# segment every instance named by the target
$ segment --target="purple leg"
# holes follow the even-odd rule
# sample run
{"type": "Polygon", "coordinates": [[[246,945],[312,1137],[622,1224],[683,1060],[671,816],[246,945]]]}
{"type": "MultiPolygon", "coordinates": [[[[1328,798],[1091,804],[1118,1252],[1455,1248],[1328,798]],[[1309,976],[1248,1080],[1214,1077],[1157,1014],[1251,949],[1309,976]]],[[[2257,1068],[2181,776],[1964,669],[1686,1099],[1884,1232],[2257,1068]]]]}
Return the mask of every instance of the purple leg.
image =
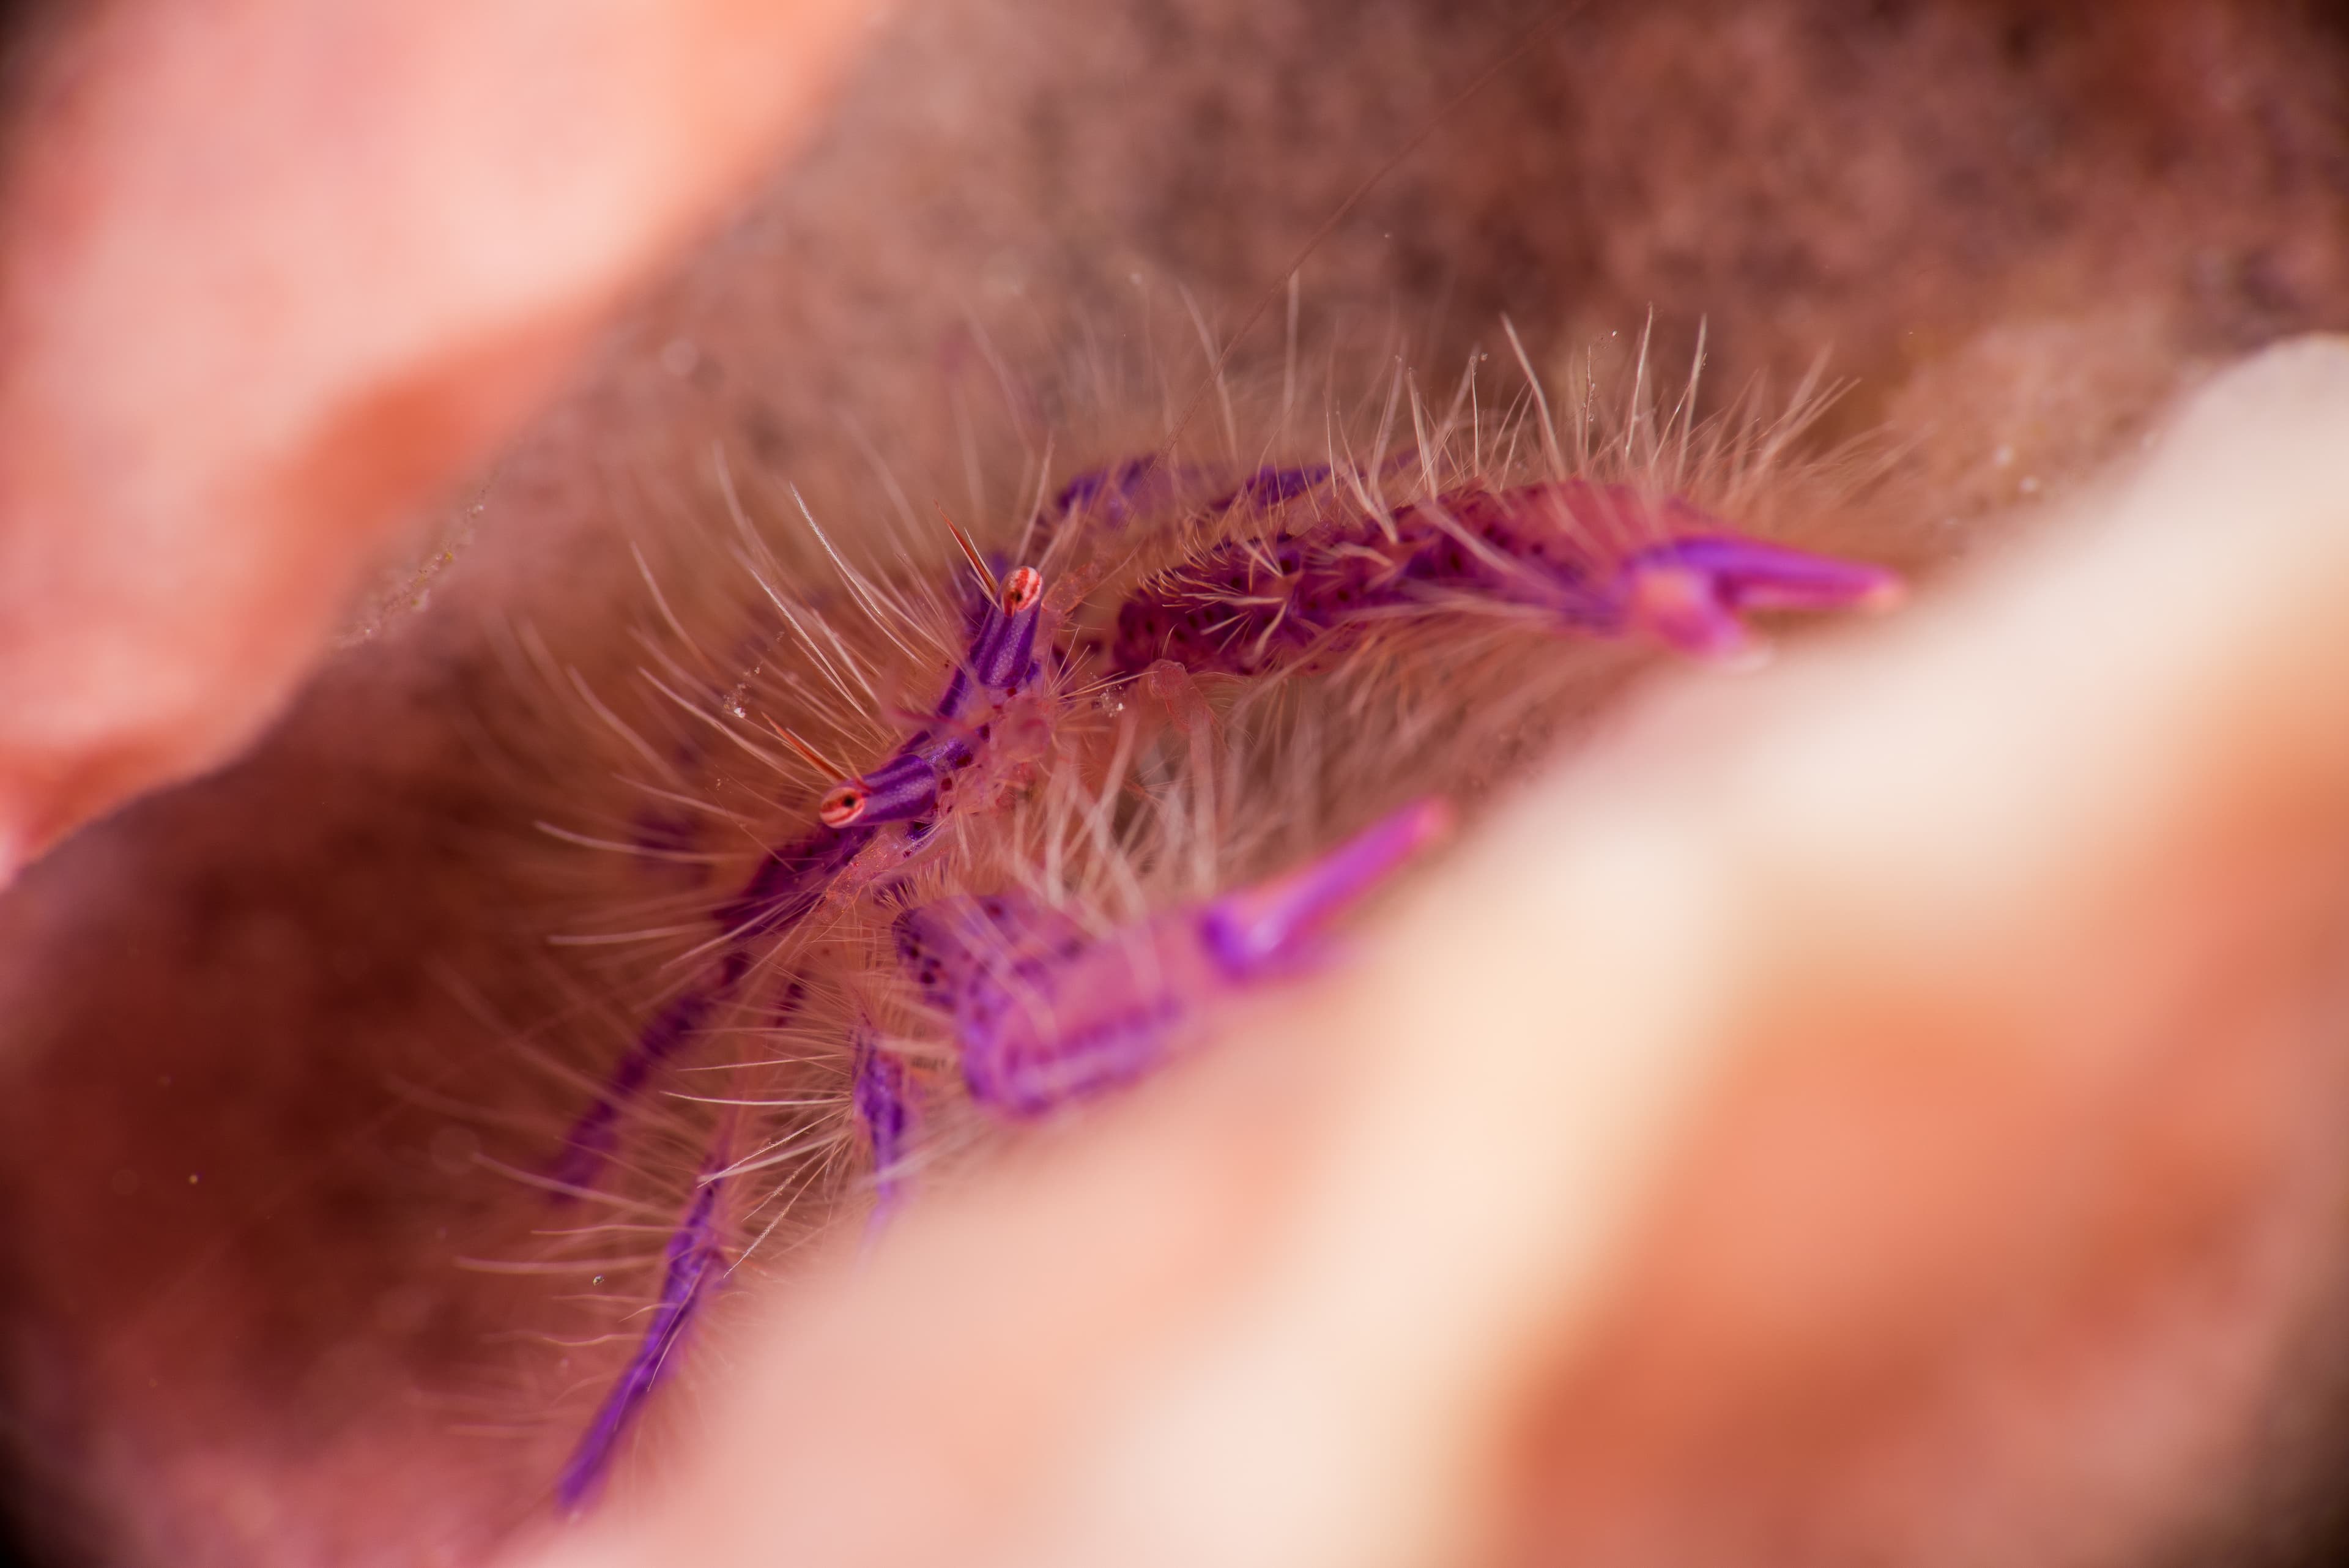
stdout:
{"type": "Polygon", "coordinates": [[[878,831],[870,826],[841,828],[821,827],[805,836],[770,851],[741,893],[719,912],[730,940],[737,944],[757,936],[777,934],[795,925],[815,909],[833,882],[878,831]]]}
{"type": "Polygon", "coordinates": [[[1426,798],[1392,814],[1322,857],[1293,871],[1219,898],[1200,909],[1196,920],[1200,940],[1224,975],[1235,984],[1249,983],[1309,963],[1314,941],[1330,924],[1387,880],[1399,867],[1448,833],[1454,817],[1447,802],[1426,798]]]}
{"type": "Polygon", "coordinates": [[[716,1205],[720,1181],[705,1176],[681,1223],[667,1244],[662,1290],[638,1346],[564,1467],[554,1489],[558,1506],[565,1513],[577,1513],[595,1494],[607,1474],[617,1444],[659,1383],[706,1295],[725,1272],[725,1257],[714,1239],[716,1205]]]}
{"type": "Polygon", "coordinates": [[[910,1075],[902,1058],[881,1049],[870,1027],[860,1025],[854,1034],[854,1064],[852,1099],[870,1145],[874,1179],[874,1201],[867,1220],[867,1235],[878,1232],[903,1199],[903,1185],[899,1168],[910,1147],[916,1119],[910,1075]]]}
{"type": "Polygon", "coordinates": [[[1180,1032],[1220,995],[1305,968],[1328,927],[1446,828],[1451,814],[1442,802],[1415,803],[1300,869],[1206,903],[1155,917],[1105,938],[1092,938],[1058,911],[1019,898],[951,899],[906,913],[897,924],[901,962],[927,1002],[952,1014],[967,1087],[975,1102],[1014,1119],[1040,1116],[1133,1081],[1163,1063],[1180,1032]]]}
{"type": "MultiPolygon", "coordinates": [[[[562,1201],[592,1185],[612,1152],[621,1115],[659,1067],[697,1035],[711,1013],[731,996],[751,966],[748,940],[787,930],[812,911],[832,882],[874,836],[871,826],[843,830],[823,828],[770,852],[743,890],[719,913],[727,927],[725,947],[714,971],[654,1014],[608,1078],[601,1094],[574,1122],[550,1179],[572,1192],[557,1195],[562,1201]]],[[[777,1023],[795,1012],[802,990],[795,981],[784,994],[777,1023]]]]}
{"type": "MultiPolygon", "coordinates": [[[[747,967],[731,955],[701,983],[683,993],[656,1013],[608,1078],[601,1094],[574,1123],[566,1137],[564,1150],[549,1177],[567,1190],[555,1193],[556,1202],[568,1202],[594,1184],[612,1153],[622,1112],[642,1091],[653,1074],[698,1033],[712,1011],[730,995],[747,967]]],[[[795,978],[787,984],[776,1007],[773,1024],[781,1028],[795,1014],[805,994],[804,983],[795,978]]]]}
{"type": "MultiPolygon", "coordinates": [[[[565,1139],[564,1152],[550,1174],[553,1179],[575,1192],[592,1185],[613,1150],[621,1110],[640,1093],[655,1071],[697,1033],[727,989],[712,981],[698,982],[657,1012],[608,1078],[601,1094],[574,1122],[565,1139]]],[[[557,1194],[566,1201],[574,1192],[557,1194]]]]}

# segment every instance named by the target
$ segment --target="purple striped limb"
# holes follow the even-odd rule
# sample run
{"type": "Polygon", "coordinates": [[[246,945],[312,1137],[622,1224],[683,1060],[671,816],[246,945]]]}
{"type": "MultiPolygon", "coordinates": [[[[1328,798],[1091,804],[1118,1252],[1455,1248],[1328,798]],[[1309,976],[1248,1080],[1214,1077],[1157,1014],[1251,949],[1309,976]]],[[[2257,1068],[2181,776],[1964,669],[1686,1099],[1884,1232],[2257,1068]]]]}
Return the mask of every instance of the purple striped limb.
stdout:
{"type": "Polygon", "coordinates": [[[1303,867],[1213,900],[1159,915],[1106,937],[1092,937],[1064,914],[1020,897],[953,898],[905,913],[895,924],[901,964],[925,1000],[951,1017],[967,1087],[974,1101],[1010,1118],[1036,1117],[1130,1083],[1159,1065],[1201,1013],[1224,997],[1311,966],[1329,927],[1449,826],[1450,809],[1436,800],[1407,807],[1303,867]]]}
{"type": "Polygon", "coordinates": [[[678,996],[655,1014],[612,1072],[595,1100],[574,1122],[550,1179],[568,1190],[557,1195],[565,1199],[593,1184],[614,1148],[622,1110],[640,1094],[655,1071],[693,1037],[729,988],[715,976],[678,996]]]}
{"type": "Polygon", "coordinates": [[[1110,646],[1112,674],[1132,677],[1164,659],[1195,673],[1267,674],[1345,651],[1381,618],[1483,606],[1528,612],[1566,634],[1602,639],[1642,638],[1701,658],[1735,659],[1752,649],[1741,617],[1758,610],[1880,609],[1899,600],[1900,579],[1888,569],[1751,540],[1681,498],[1649,496],[1626,486],[1572,482],[1454,491],[1382,514],[1320,504],[1309,519],[1266,536],[1230,539],[1143,583],[1118,607],[1110,646]]]}
{"type": "Polygon", "coordinates": [[[916,1116],[910,1075],[903,1059],[881,1047],[873,1029],[861,1023],[854,1034],[853,1105],[870,1147],[874,1177],[874,1201],[867,1220],[868,1236],[885,1225],[902,1199],[903,1164],[914,1140],[916,1116]]]}
{"type": "Polygon", "coordinates": [[[662,1288],[637,1347],[563,1468],[554,1489],[558,1506],[566,1513],[577,1512],[592,1499],[606,1477],[618,1445],[660,1383],[706,1297],[723,1278],[727,1262],[714,1235],[720,1179],[705,1174],[680,1224],[667,1244],[662,1288]]]}
{"type": "MultiPolygon", "coordinates": [[[[749,940],[782,933],[803,921],[885,823],[919,821],[936,813],[943,786],[977,758],[978,737],[968,722],[1032,680],[1044,580],[1032,567],[1019,567],[996,583],[973,628],[964,659],[953,674],[931,727],[917,734],[876,771],[834,786],[819,804],[820,825],[813,832],[768,852],[744,889],[719,911],[726,928],[719,971],[671,1002],[650,1020],[598,1097],[574,1123],[552,1179],[574,1190],[591,1185],[612,1151],[620,1116],[657,1068],[699,1032],[709,1015],[730,997],[750,968],[749,940]]],[[[822,766],[823,759],[786,731],[783,737],[822,766]]]]}
{"type": "MultiPolygon", "coordinates": [[[[597,1097],[574,1120],[549,1179],[559,1187],[554,1200],[566,1203],[594,1185],[612,1155],[624,1112],[640,1096],[657,1071],[698,1036],[715,1010],[730,999],[748,968],[747,954],[734,947],[713,971],[657,1012],[606,1079],[597,1097]]],[[[806,993],[803,982],[794,979],[786,985],[774,1011],[773,1026],[781,1028],[796,1013],[806,993]]]]}
{"type": "MultiPolygon", "coordinates": [[[[750,940],[788,931],[812,912],[834,881],[875,835],[875,828],[819,829],[768,852],[740,893],[718,911],[724,928],[719,956],[713,970],[653,1014],[595,1097],[573,1123],[549,1179],[558,1185],[557,1201],[566,1200],[593,1185],[612,1154],[622,1116],[659,1067],[698,1037],[712,1013],[730,1001],[751,969],[750,940]]],[[[804,994],[796,980],[788,986],[778,1009],[777,1024],[789,1019],[804,994]]]]}
{"type": "MultiPolygon", "coordinates": [[[[1037,673],[1035,649],[1045,584],[1038,571],[1022,566],[996,581],[973,550],[971,565],[986,577],[989,594],[972,624],[963,659],[953,673],[932,722],[875,771],[835,784],[819,803],[820,826],[768,852],[740,893],[719,910],[724,929],[718,970],[654,1014],[593,1104],[575,1120],[552,1179],[566,1189],[591,1185],[610,1156],[622,1114],[658,1067],[698,1033],[711,1013],[730,1000],[750,968],[750,940],[783,934],[804,920],[886,823],[922,821],[933,815],[957,774],[978,760],[985,725],[1006,697],[1025,688],[1037,673]]],[[[819,766],[836,773],[806,743],[786,730],[782,736],[819,766]]]]}
{"type": "Polygon", "coordinates": [[[825,826],[768,851],[742,891],[719,911],[732,952],[740,952],[740,944],[754,938],[782,935],[797,925],[817,908],[831,886],[874,838],[877,830],[868,826],[841,829],[825,826]]]}

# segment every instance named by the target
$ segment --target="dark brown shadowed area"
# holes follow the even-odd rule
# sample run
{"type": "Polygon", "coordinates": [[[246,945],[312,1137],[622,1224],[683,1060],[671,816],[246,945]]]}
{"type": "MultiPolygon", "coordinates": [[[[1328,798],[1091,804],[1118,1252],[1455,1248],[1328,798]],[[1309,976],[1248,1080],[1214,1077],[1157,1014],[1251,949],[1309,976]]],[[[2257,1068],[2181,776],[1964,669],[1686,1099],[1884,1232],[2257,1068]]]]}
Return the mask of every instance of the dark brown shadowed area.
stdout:
{"type": "MultiPolygon", "coordinates": [[[[1030,420],[1086,428],[1084,345],[1186,340],[1176,286],[1236,327],[1336,206],[1525,26],[1515,6],[1069,0],[1013,10],[963,2],[916,8],[882,36],[814,146],[612,340],[600,370],[496,467],[427,604],[337,651],[258,750],[223,773],[142,803],[40,863],[0,903],[1,1376],[21,1514],[70,1555],[153,1564],[474,1562],[535,1509],[584,1407],[544,1349],[507,1336],[564,1320],[567,1286],[464,1270],[460,1259],[526,1255],[537,1200],[474,1159],[543,1160],[562,1089],[512,1039],[520,1030],[614,1046],[578,1003],[595,978],[535,940],[564,923],[559,858],[530,828],[555,790],[598,788],[588,715],[548,695],[512,649],[525,622],[603,691],[625,690],[636,652],[611,630],[640,611],[628,536],[667,562],[719,512],[706,453],[717,436],[852,517],[864,435],[907,473],[948,473],[957,398],[1002,399],[986,355],[1006,357],[1030,420]]],[[[2349,325],[2349,36],[2315,7],[1702,3],[1585,5],[1545,28],[1343,219],[1303,268],[1308,356],[1334,335],[1402,332],[1436,380],[1510,316],[1545,364],[1648,317],[1673,365],[1708,321],[1714,396],[1764,375],[1790,387],[1823,349],[1855,385],[1830,424],[1906,441],[1901,527],[1965,519],[2063,487],[2203,368],[2286,334],[2349,325]]],[[[2201,1226],[2147,1239],[2147,1258],[2219,1255],[2270,1194],[2220,1193],[2201,1226]]],[[[1763,1552],[1813,1522],[1757,1506],[1737,1544],[1763,1552]]],[[[2339,1348],[2261,1308],[2242,1316],[2317,1364],[2339,1348]]],[[[2098,1310],[2092,1280],[2041,1345],[2055,1363],[2098,1310]]],[[[2333,1440],[2330,1410],[2279,1417],[2292,1445],[2333,1440]]],[[[1278,306],[1243,358],[1258,366],[1278,348],[1278,306]]],[[[2217,1532],[2188,1544],[2233,1561],[2239,1539],[2217,1532]]],[[[396,416],[431,429],[436,388],[396,416]]],[[[2221,1296],[2191,1333],[2237,1309],[2221,1296]]]]}

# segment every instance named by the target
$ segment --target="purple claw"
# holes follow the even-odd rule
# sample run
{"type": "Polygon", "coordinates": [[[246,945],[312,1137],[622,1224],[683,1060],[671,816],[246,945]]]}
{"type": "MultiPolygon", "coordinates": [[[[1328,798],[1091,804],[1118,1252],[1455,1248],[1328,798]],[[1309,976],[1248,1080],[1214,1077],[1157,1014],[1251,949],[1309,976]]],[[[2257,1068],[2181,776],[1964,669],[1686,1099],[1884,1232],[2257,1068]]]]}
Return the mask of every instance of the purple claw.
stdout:
{"type": "Polygon", "coordinates": [[[566,1513],[576,1513],[594,1496],[607,1474],[617,1444],[659,1383],[708,1291],[725,1272],[725,1259],[714,1238],[716,1205],[721,1180],[705,1174],[683,1220],[667,1243],[662,1290],[639,1345],[563,1468],[554,1489],[558,1506],[566,1513]]]}
{"type": "Polygon", "coordinates": [[[1746,611],[1885,610],[1898,604],[1904,591],[1900,578],[1888,569],[1723,534],[1685,535],[1636,553],[1619,570],[1614,589],[1629,626],[1687,654],[1710,659],[1735,658],[1752,647],[1740,616],[1746,611]]]}
{"type": "Polygon", "coordinates": [[[1105,938],[1091,938],[1065,916],[1022,898],[955,898],[906,912],[896,923],[901,962],[927,1002],[951,1012],[968,1089],[975,1101],[1015,1119],[1037,1116],[1133,1081],[1162,1063],[1183,1028],[1221,996],[1306,967],[1328,926],[1386,879],[1405,859],[1445,831],[1451,814],[1441,802],[1421,802],[1401,811],[1304,867],[1209,902],[1158,916],[1105,938]]]}
{"type": "Polygon", "coordinates": [[[1197,913],[1196,924],[1201,941],[1228,981],[1247,984],[1309,963],[1316,938],[1337,918],[1365,898],[1413,856],[1449,834],[1454,815],[1447,802],[1431,798],[1402,808],[1305,867],[1213,900],[1197,913]]]}
{"type": "Polygon", "coordinates": [[[1378,516],[1325,507],[1294,528],[1215,547],[1139,587],[1119,607],[1109,650],[1112,673],[1132,678],[1163,659],[1194,673],[1265,674],[1311,658],[1339,655],[1394,613],[1466,603],[1515,606],[1542,613],[1562,632],[1605,639],[1640,633],[1701,658],[1732,657],[1749,649],[1741,612],[1881,607],[1898,600],[1900,582],[1889,570],[1743,538],[1682,499],[1653,497],[1627,486],[1569,482],[1505,489],[1463,488],[1378,516]]]}

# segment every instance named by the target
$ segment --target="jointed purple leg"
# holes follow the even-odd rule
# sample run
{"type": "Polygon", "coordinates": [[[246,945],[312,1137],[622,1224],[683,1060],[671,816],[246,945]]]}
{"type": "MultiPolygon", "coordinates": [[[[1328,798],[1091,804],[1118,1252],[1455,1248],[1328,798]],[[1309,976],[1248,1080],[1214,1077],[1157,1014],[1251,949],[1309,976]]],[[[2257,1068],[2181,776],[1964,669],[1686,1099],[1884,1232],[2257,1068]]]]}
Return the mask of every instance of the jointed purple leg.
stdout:
{"type": "Polygon", "coordinates": [[[915,1130],[915,1109],[910,1075],[902,1058],[882,1049],[870,1027],[860,1025],[854,1036],[853,1103],[870,1146],[874,1181],[874,1200],[867,1220],[867,1235],[874,1234],[888,1221],[903,1198],[901,1166],[908,1152],[915,1130]]]}
{"type": "Polygon", "coordinates": [[[637,1348],[560,1472],[555,1490],[558,1505],[564,1512],[575,1512],[592,1497],[606,1475],[618,1443],[660,1382],[707,1294],[722,1277],[727,1264],[715,1237],[716,1207],[721,1183],[716,1177],[704,1177],[681,1223],[667,1243],[662,1290],[637,1348]]]}
{"type": "Polygon", "coordinates": [[[1105,938],[1091,938],[1057,911],[1012,897],[948,899],[901,915],[896,927],[901,961],[926,1001],[951,1013],[967,1086],[974,1101],[1010,1118],[1035,1117],[1130,1083],[1161,1064],[1182,1032],[1221,996],[1305,967],[1328,927],[1446,828],[1450,812],[1440,801],[1409,806],[1302,868],[1206,903],[1156,916],[1105,938]]]}

